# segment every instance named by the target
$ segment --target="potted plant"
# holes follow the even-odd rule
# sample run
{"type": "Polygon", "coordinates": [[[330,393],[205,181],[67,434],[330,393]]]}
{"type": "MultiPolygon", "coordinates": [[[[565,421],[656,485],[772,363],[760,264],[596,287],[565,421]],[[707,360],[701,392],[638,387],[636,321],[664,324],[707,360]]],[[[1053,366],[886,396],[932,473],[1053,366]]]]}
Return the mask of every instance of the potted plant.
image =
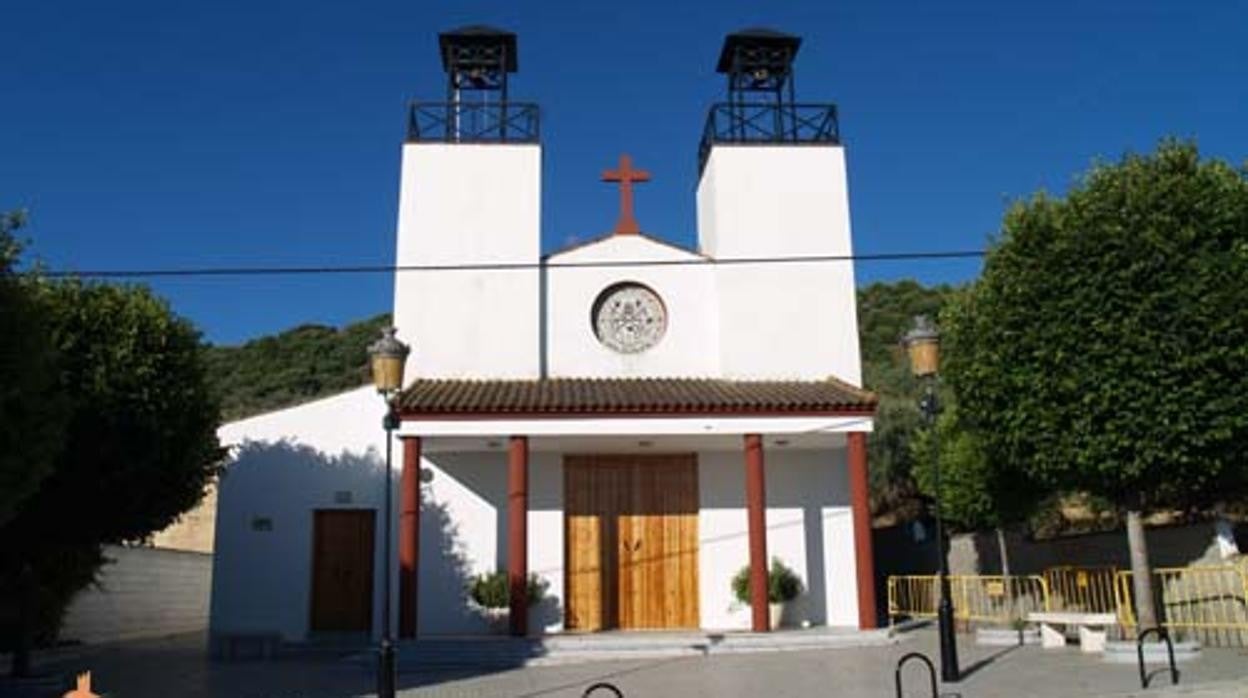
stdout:
{"type": "MultiPolygon", "coordinates": [[[[777,558],[773,558],[768,576],[768,594],[770,627],[774,628],[781,627],[787,605],[804,591],[804,584],[794,571],[777,558]]],[[[732,578],[732,589],[737,602],[749,606],[751,601],[750,568],[746,565],[732,578]]]]}
{"type": "MultiPolygon", "coordinates": [[[[496,571],[491,573],[477,575],[470,581],[469,588],[470,599],[479,607],[481,613],[494,632],[506,632],[509,625],[510,594],[508,576],[505,571],[496,571]]],[[[529,574],[527,586],[527,605],[530,610],[543,600],[550,584],[535,574],[529,574]]]]}

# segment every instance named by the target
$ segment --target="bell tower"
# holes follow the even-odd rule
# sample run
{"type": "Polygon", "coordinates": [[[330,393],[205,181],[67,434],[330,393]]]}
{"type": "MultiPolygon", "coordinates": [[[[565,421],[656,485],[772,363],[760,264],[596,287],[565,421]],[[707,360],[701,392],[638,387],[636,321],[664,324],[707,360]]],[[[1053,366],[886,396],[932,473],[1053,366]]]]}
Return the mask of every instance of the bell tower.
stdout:
{"type": "Polygon", "coordinates": [[[410,374],[427,377],[533,378],[539,373],[539,286],[541,155],[537,104],[510,101],[509,78],[518,71],[517,36],[511,32],[484,26],[470,26],[439,34],[441,64],[447,80],[445,101],[415,101],[409,106],[406,141],[403,146],[397,237],[394,324],[413,348],[410,374]],[[491,269],[457,269],[452,267],[485,264],[491,269]]]}
{"type": "Polygon", "coordinates": [[[791,107],[794,103],[795,90],[792,65],[801,43],[801,38],[771,30],[758,28],[744,30],[726,37],[716,68],[717,72],[727,75],[728,109],[731,116],[730,122],[736,129],[735,137],[744,140],[746,136],[747,113],[767,105],[775,105],[770,114],[774,123],[761,125],[757,137],[765,140],[769,134],[772,139],[796,136],[796,128],[790,128],[786,134],[785,125],[779,121],[785,114],[787,106],[790,117],[795,115],[791,107]]]}
{"type": "Polygon", "coordinates": [[[729,377],[816,379],[832,376],[858,385],[861,379],[853,263],[849,261],[800,261],[801,257],[848,257],[852,252],[845,160],[835,104],[797,102],[793,67],[801,44],[800,37],[765,28],[750,28],[726,36],[715,70],[727,77],[727,100],[710,106],[698,152],[697,214],[699,250],[715,259],[785,258],[800,260],[782,263],[738,263],[719,266],[717,273],[720,300],[721,368],[729,377]]]}

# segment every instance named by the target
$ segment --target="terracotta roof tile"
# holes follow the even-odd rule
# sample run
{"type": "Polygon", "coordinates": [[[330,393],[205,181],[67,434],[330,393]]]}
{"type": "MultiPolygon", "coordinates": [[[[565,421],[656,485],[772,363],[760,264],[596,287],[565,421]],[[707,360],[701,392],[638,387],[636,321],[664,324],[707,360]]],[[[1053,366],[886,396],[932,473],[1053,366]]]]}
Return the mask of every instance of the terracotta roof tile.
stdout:
{"type": "Polygon", "coordinates": [[[836,379],[813,381],[779,380],[737,380],[702,378],[557,378],[531,380],[417,379],[404,390],[398,400],[400,411],[408,417],[460,415],[577,415],[704,414],[853,413],[874,412],[877,400],[874,394],[836,379]]]}

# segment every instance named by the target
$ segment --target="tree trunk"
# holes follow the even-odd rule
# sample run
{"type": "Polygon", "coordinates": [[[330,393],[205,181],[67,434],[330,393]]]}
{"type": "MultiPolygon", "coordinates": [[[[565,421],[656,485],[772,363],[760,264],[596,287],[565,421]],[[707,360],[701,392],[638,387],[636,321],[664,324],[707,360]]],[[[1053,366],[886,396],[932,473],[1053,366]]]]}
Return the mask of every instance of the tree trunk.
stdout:
{"type": "Polygon", "coordinates": [[[1003,527],[996,527],[996,533],[1001,564],[1002,576],[1006,579],[1007,585],[1010,575],[1010,568],[1006,532],[1003,527]]]}
{"type": "Polygon", "coordinates": [[[12,655],[10,671],[12,677],[25,678],[30,676],[31,666],[31,648],[35,622],[35,606],[37,602],[37,584],[33,570],[29,564],[25,564],[19,573],[17,583],[18,608],[17,617],[16,640],[12,655]]]}
{"type": "Polygon", "coordinates": [[[1004,527],[999,526],[995,529],[998,544],[1002,578],[1006,607],[1006,613],[1010,623],[1018,632],[1018,640],[1020,646],[1024,644],[1024,626],[1017,611],[1015,591],[1011,582],[1011,576],[1006,532],[1004,527]]]}
{"type": "Polygon", "coordinates": [[[10,674],[12,678],[26,678],[30,676],[31,653],[29,643],[25,635],[19,635],[12,656],[10,674]]]}
{"type": "Polygon", "coordinates": [[[1130,553],[1137,622],[1137,632],[1158,626],[1151,568],[1149,561],[1145,531],[1141,510],[1128,510],[1127,515],[1127,532],[1130,553]]]}

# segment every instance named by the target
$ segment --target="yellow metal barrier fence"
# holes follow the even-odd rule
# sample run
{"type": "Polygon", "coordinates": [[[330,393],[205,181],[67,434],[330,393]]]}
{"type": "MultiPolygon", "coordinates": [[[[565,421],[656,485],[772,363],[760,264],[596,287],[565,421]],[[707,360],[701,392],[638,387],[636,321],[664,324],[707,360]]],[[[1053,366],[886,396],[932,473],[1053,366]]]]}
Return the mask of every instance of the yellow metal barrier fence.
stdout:
{"type": "MultiPolygon", "coordinates": [[[[949,575],[955,621],[1008,625],[1032,611],[1049,610],[1049,593],[1045,579],[1036,575],[1006,577],[998,575],[949,575]]],[[[887,588],[890,623],[902,617],[917,618],[935,618],[939,592],[938,576],[934,575],[902,575],[889,577],[887,588]]]]}
{"type": "Polygon", "coordinates": [[[1045,569],[1043,575],[1051,595],[1050,599],[1052,610],[1089,613],[1113,613],[1117,611],[1116,579],[1117,569],[1113,567],[1087,567],[1062,566],[1045,569]]]}
{"type": "Polygon", "coordinates": [[[921,618],[935,618],[937,602],[939,595],[936,575],[894,575],[887,578],[887,588],[888,612],[891,623],[900,617],[921,618]]]}
{"type": "MultiPolygon", "coordinates": [[[[1168,629],[1210,645],[1226,645],[1243,646],[1248,643],[1248,561],[1233,565],[1196,566],[1154,569],[1154,593],[1159,599],[1160,622],[1168,629]]],[[[1134,602],[1133,577],[1128,569],[1116,573],[1115,592],[1119,622],[1127,632],[1133,634],[1137,625],[1134,602]]]]}
{"type": "MultiPolygon", "coordinates": [[[[1136,629],[1131,571],[1105,567],[1059,567],[1047,569],[1042,576],[949,575],[955,621],[1008,625],[1032,611],[1045,610],[1116,614],[1125,636],[1134,636],[1136,629]]],[[[1159,597],[1163,625],[1173,632],[1212,646],[1248,646],[1248,558],[1237,564],[1164,568],[1155,569],[1154,593],[1159,597]]],[[[939,594],[937,575],[890,575],[887,586],[889,621],[894,622],[900,618],[935,618],[939,594]]]]}

